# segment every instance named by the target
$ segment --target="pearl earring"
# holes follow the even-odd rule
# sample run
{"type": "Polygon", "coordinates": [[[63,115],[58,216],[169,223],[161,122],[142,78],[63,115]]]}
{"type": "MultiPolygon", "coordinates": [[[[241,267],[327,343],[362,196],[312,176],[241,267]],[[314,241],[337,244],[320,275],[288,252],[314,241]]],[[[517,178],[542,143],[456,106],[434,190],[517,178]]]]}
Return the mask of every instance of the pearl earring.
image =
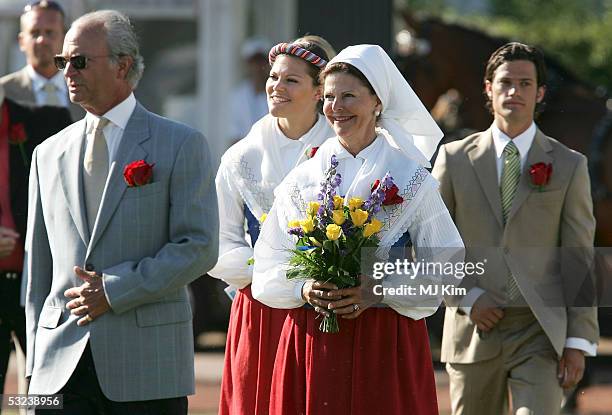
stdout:
{"type": "Polygon", "coordinates": [[[377,117],[380,116],[381,112],[380,110],[376,110],[375,112],[375,116],[377,117]]]}

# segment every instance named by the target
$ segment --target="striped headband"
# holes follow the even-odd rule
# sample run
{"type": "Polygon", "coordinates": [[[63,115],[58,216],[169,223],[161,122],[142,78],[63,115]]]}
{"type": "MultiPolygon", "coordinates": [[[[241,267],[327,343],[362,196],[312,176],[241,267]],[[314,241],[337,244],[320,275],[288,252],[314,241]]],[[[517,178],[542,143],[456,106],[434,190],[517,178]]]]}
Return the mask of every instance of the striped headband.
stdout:
{"type": "Polygon", "coordinates": [[[277,56],[281,54],[288,54],[296,56],[305,60],[321,69],[323,69],[328,62],[314,53],[307,50],[297,45],[293,44],[284,43],[280,43],[270,49],[269,56],[269,62],[271,66],[272,66],[277,56]]]}

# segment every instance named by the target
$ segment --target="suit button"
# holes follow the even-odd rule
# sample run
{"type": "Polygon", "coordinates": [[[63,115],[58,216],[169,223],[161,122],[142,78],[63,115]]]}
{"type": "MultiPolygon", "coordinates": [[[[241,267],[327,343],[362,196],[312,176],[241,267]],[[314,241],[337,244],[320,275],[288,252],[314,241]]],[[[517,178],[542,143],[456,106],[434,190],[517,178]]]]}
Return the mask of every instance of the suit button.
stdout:
{"type": "Polygon", "coordinates": [[[88,262],[85,266],[85,270],[89,272],[91,272],[95,270],[95,268],[93,264],[89,263],[88,262]]]}

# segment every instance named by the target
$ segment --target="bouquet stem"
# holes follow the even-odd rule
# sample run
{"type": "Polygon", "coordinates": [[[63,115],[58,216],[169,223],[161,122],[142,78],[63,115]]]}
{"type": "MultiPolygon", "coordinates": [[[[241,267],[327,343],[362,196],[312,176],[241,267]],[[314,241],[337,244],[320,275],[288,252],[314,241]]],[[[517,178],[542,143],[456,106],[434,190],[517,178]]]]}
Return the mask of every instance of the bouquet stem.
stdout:
{"type": "Polygon", "coordinates": [[[338,333],[339,331],[339,327],[336,314],[332,312],[329,316],[325,316],[320,324],[319,328],[321,332],[326,333],[338,333]]]}

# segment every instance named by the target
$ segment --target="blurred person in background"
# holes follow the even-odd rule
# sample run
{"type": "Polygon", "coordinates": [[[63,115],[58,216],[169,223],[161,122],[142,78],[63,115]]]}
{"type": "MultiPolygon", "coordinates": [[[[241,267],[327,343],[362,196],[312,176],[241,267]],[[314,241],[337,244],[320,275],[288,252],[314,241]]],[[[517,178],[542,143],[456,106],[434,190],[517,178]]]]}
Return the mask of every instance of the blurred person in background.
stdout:
{"type": "MultiPolygon", "coordinates": [[[[23,247],[26,229],[29,167],[33,149],[45,139],[59,131],[71,123],[70,116],[66,108],[24,106],[4,97],[4,90],[0,84],[0,395],[3,390],[11,348],[11,337],[17,347],[18,355],[22,357],[26,347],[25,324],[25,312],[20,300],[24,251],[23,247]]],[[[23,367],[19,369],[19,377],[24,378],[23,367]]]]}
{"type": "Polygon", "coordinates": [[[268,108],[265,88],[269,72],[268,55],[271,45],[268,40],[258,37],[254,37],[246,40],[242,46],[240,54],[244,65],[246,78],[233,89],[230,98],[231,119],[229,136],[231,144],[246,136],[255,122],[268,113],[268,108]]]}
{"type": "Polygon", "coordinates": [[[69,109],[73,120],[81,119],[85,114],[84,110],[77,105],[71,103],[68,97],[68,91],[63,75],[55,66],[53,60],[53,56],[61,52],[65,31],[65,13],[60,4],[52,0],[44,0],[30,3],[26,5],[20,18],[20,32],[18,36],[19,47],[26,57],[26,66],[19,70],[4,76],[0,80],[5,89],[6,96],[16,102],[40,106],[44,105],[65,107],[69,109]]]}

